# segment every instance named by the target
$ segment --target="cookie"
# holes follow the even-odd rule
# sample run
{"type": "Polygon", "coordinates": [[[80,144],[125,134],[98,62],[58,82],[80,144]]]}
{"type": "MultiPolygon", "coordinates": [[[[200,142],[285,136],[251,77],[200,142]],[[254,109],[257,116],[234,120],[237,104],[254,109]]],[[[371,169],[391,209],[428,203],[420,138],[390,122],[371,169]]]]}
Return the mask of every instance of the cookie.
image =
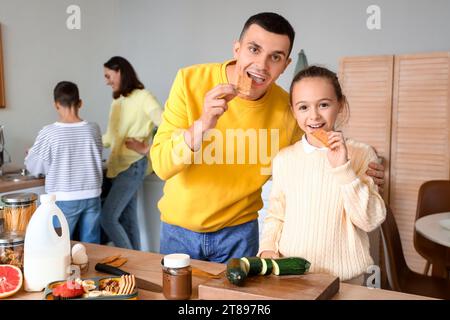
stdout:
{"type": "Polygon", "coordinates": [[[328,142],[328,136],[327,131],[326,131],[322,129],[315,130],[317,131],[312,132],[312,136],[314,137],[322,143],[325,147],[329,147],[330,146],[328,142]]]}
{"type": "Polygon", "coordinates": [[[237,84],[237,90],[240,94],[244,95],[249,96],[251,92],[252,83],[252,79],[246,74],[248,73],[244,71],[239,73],[237,84]]]}

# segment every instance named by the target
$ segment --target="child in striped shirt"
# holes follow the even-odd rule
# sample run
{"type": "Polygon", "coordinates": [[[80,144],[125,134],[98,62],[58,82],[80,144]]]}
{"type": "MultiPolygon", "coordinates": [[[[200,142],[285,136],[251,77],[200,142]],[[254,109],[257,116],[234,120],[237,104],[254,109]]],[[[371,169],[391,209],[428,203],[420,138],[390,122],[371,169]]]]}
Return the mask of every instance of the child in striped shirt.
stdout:
{"type": "Polygon", "coordinates": [[[79,97],[78,87],[73,83],[64,81],[57,84],[54,90],[54,104],[59,117],[59,121],[44,127],[39,133],[34,144],[25,159],[25,165],[28,171],[34,175],[42,174],[46,175],[45,184],[45,191],[50,194],[55,194],[58,206],[63,212],[67,220],[72,238],[76,226],[79,225],[79,237],[82,242],[100,243],[100,223],[101,203],[100,198],[102,182],[102,143],[101,130],[97,124],[82,120],[79,116],[79,110],[83,104],[79,97]]]}
{"type": "Polygon", "coordinates": [[[310,272],[334,274],[344,281],[362,284],[364,274],[373,262],[369,249],[369,241],[367,233],[376,229],[385,219],[386,212],[385,205],[374,182],[366,173],[369,163],[378,161],[375,151],[368,145],[345,138],[341,132],[337,130],[339,120],[343,120],[348,112],[348,105],[342,91],[336,74],[325,68],[313,66],[298,73],[293,80],[290,91],[292,111],[299,126],[305,133],[301,141],[280,151],[273,161],[273,182],[268,213],[264,223],[259,251],[259,255],[264,258],[274,258],[280,256],[299,256],[311,261],[310,272]],[[317,131],[325,130],[324,138],[316,140],[317,131]]]}

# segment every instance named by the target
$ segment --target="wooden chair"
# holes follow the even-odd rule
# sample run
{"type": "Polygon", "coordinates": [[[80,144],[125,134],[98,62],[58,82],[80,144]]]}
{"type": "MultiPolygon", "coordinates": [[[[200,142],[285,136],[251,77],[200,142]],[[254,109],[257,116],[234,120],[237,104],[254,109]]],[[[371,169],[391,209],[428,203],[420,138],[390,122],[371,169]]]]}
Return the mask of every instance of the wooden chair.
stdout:
{"type": "Polygon", "coordinates": [[[409,269],[405,260],[401,243],[400,237],[393,213],[389,207],[387,207],[386,219],[381,226],[381,233],[382,239],[384,264],[389,284],[392,290],[412,294],[427,296],[442,299],[450,300],[450,281],[448,280],[436,277],[431,277],[417,273],[409,269]]]}
{"type": "MultiPolygon", "coordinates": [[[[434,180],[432,181],[428,181],[422,184],[418,193],[418,199],[416,215],[416,221],[420,218],[428,215],[443,212],[450,211],[450,180],[434,180]]],[[[434,259],[445,256],[448,249],[425,238],[414,229],[414,246],[416,250],[427,262],[424,271],[424,275],[428,274],[431,263],[434,259]]]]}

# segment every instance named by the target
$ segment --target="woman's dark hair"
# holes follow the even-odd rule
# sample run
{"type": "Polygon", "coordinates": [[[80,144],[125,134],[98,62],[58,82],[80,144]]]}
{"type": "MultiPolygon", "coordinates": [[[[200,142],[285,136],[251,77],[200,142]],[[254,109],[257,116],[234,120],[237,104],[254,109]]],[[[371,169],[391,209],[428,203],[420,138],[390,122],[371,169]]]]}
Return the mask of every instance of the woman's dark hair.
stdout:
{"type": "Polygon", "coordinates": [[[289,56],[292,50],[293,45],[295,36],[295,32],[293,28],[289,22],[285,18],[278,14],[271,12],[264,12],[252,16],[247,20],[241,32],[240,37],[240,41],[242,39],[248,29],[251,25],[255,24],[270,32],[281,35],[287,35],[290,41],[290,45],[288,55],[289,56]]]}
{"type": "Polygon", "coordinates": [[[127,97],[133,90],[138,89],[145,89],[144,85],[140,81],[132,65],[125,58],[117,56],[110,58],[105,64],[104,62],[104,67],[114,71],[120,71],[120,75],[121,79],[119,91],[113,93],[114,100],[121,96],[127,97]]]}
{"type": "Polygon", "coordinates": [[[54,91],[54,101],[64,107],[72,108],[73,107],[79,107],[81,101],[79,97],[79,91],[77,85],[71,82],[67,81],[61,81],[55,86],[54,91]]]}
{"type": "Polygon", "coordinates": [[[346,97],[343,93],[337,75],[332,71],[326,68],[318,66],[310,66],[298,72],[293,79],[290,88],[290,97],[291,107],[293,104],[292,98],[293,96],[293,89],[296,83],[306,78],[323,78],[329,80],[334,89],[338,102],[342,104],[343,110],[340,121],[339,120],[339,125],[335,125],[338,127],[347,122],[349,118],[350,114],[349,105],[346,97]]]}

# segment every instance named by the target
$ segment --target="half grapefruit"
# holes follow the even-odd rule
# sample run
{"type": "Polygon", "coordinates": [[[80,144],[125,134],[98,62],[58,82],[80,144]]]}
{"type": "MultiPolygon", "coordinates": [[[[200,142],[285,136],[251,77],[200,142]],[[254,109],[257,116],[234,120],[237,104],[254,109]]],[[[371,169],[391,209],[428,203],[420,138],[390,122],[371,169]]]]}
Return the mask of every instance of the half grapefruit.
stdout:
{"type": "Polygon", "coordinates": [[[0,299],[8,297],[14,294],[20,290],[22,286],[23,281],[23,277],[22,273],[20,269],[12,265],[0,265],[0,299]]]}

